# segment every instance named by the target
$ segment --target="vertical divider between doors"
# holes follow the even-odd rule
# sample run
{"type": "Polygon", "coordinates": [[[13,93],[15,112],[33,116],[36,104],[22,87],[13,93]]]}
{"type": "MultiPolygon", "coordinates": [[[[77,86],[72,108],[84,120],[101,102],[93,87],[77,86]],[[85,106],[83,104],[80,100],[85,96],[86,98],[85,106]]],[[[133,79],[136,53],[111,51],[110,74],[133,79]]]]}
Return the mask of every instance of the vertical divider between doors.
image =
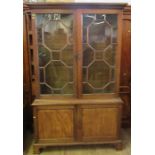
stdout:
{"type": "Polygon", "coordinates": [[[77,98],[81,98],[82,96],[82,58],[83,60],[82,55],[83,57],[82,52],[82,15],[80,10],[76,10],[75,13],[75,26],[76,26],[75,30],[76,40],[75,38],[76,45],[75,43],[76,48],[75,46],[76,50],[75,52],[76,64],[76,96],[77,98]]]}
{"type": "MultiPolygon", "coordinates": [[[[76,98],[81,98],[82,96],[82,16],[81,11],[77,9],[74,14],[75,16],[74,21],[75,27],[74,31],[75,37],[75,69],[75,77],[76,94],[76,98]]],[[[75,132],[74,130],[75,136],[75,140],[78,141],[82,141],[82,112],[80,106],[81,105],[76,104],[75,107],[75,121],[74,119],[75,127],[75,132]]]]}
{"type": "Polygon", "coordinates": [[[80,105],[75,105],[75,109],[74,112],[75,110],[74,123],[74,137],[76,142],[78,142],[82,141],[82,134],[83,136],[82,129],[82,109],[80,105]]]}
{"type": "Polygon", "coordinates": [[[75,56],[76,56],[77,47],[76,46],[76,34],[77,36],[76,31],[76,13],[74,10],[73,14],[73,18],[74,16],[73,21],[73,49],[74,47],[73,52],[73,71],[74,85],[74,97],[77,98],[78,87],[77,82],[77,61],[75,56]]]}

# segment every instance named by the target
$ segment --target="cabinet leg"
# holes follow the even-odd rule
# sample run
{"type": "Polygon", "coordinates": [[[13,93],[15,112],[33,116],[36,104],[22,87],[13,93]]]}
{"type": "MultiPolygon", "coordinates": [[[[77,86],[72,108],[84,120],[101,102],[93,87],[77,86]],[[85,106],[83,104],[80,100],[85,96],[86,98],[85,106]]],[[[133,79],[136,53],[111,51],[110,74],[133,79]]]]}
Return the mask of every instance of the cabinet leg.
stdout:
{"type": "Polygon", "coordinates": [[[35,146],[34,144],[33,149],[33,154],[35,155],[39,155],[40,153],[40,147],[39,146],[35,146]]]}
{"type": "Polygon", "coordinates": [[[123,149],[123,145],[122,142],[117,143],[115,145],[115,149],[118,150],[122,150],[123,149]]]}

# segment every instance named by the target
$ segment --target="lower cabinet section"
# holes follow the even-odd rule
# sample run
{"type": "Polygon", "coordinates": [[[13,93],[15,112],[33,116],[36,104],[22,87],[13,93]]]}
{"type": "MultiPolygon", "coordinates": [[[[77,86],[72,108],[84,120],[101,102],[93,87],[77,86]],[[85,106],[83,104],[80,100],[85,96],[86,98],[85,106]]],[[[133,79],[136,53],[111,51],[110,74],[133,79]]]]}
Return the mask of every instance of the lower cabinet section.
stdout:
{"type": "Polygon", "coordinates": [[[120,148],[121,144],[120,132],[121,116],[121,99],[119,103],[96,103],[95,101],[90,104],[88,103],[78,103],[78,101],[68,104],[64,105],[64,103],[54,104],[41,104],[41,99],[39,104],[34,102],[33,106],[34,112],[34,120],[35,136],[34,153],[39,153],[39,149],[46,146],[70,145],[87,144],[109,144],[107,143],[114,144],[118,148],[120,148]]]}

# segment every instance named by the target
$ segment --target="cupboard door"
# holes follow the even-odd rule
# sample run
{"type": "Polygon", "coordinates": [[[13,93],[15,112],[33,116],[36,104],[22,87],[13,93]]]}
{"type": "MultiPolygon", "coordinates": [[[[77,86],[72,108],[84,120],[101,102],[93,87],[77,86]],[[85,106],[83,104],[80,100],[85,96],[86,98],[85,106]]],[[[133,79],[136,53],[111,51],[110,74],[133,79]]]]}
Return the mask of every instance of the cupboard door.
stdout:
{"type": "Polygon", "coordinates": [[[90,140],[97,140],[95,141],[106,139],[116,139],[118,136],[118,130],[119,112],[120,112],[118,108],[114,108],[98,106],[89,106],[82,109],[82,126],[83,140],[89,141],[90,140]]]}
{"type": "Polygon", "coordinates": [[[36,18],[37,32],[37,44],[39,60],[39,72],[40,82],[39,80],[40,88],[40,94],[47,94],[51,95],[60,94],[64,94],[73,95],[74,93],[74,78],[73,74],[74,62],[74,45],[73,22],[74,17],[73,13],[48,13],[50,14],[44,13],[46,14],[37,14],[36,18]]]}
{"type": "Polygon", "coordinates": [[[120,61],[116,59],[117,52],[118,38],[118,15],[116,14],[108,14],[104,13],[100,12],[102,13],[95,13],[83,14],[83,35],[82,40],[83,54],[82,75],[83,94],[104,93],[114,93],[116,90],[116,60],[120,61]]]}
{"type": "Polygon", "coordinates": [[[68,141],[72,141],[73,139],[73,109],[67,108],[67,107],[63,109],[59,108],[58,109],[53,107],[52,109],[42,109],[38,110],[37,117],[38,123],[38,134],[39,140],[45,141],[46,143],[47,139],[49,141],[61,141],[59,142],[68,141]]]}

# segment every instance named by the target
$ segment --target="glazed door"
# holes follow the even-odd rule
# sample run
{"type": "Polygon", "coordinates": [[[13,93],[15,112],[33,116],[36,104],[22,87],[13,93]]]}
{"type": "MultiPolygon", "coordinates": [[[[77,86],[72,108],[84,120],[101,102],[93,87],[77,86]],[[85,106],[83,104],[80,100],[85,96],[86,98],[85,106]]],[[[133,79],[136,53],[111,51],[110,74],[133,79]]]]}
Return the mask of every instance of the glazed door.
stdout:
{"type": "Polygon", "coordinates": [[[54,13],[50,13],[38,14],[36,16],[37,38],[37,44],[39,73],[39,77],[40,95],[43,96],[47,95],[51,96],[56,95],[66,95],[73,96],[75,93],[75,79],[74,75],[75,75],[74,71],[75,63],[75,49],[74,22],[74,13],[70,11],[56,11],[58,12],[50,11],[54,13]]]}
{"type": "Polygon", "coordinates": [[[82,19],[81,28],[81,34],[82,32],[81,39],[81,47],[79,48],[81,51],[81,94],[85,95],[100,94],[112,94],[117,92],[118,90],[119,65],[120,50],[120,27],[119,23],[120,17],[119,12],[111,11],[109,12],[101,10],[82,10],[81,13],[81,21],[82,19]]]}

